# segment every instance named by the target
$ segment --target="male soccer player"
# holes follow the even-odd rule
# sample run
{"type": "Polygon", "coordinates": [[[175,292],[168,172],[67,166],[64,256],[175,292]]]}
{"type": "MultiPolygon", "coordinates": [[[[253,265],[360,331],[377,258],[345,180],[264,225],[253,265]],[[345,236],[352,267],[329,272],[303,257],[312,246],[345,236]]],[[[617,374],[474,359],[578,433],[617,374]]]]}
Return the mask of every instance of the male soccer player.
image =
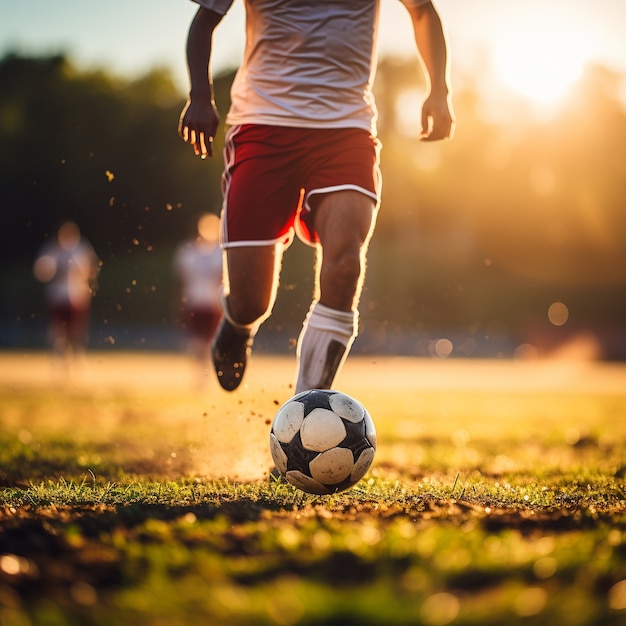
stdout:
{"type": "MultiPolygon", "coordinates": [[[[311,388],[331,388],[358,332],[358,305],[365,272],[366,253],[376,219],[380,195],[379,143],[376,137],[376,111],[371,89],[375,72],[379,0],[246,0],[246,44],[243,62],[233,81],[224,150],[222,244],[226,252],[223,301],[224,316],[213,344],[214,365],[222,388],[232,391],[241,383],[256,331],[271,312],[275,300],[282,257],[294,234],[317,248],[316,293],[299,338],[296,393],[311,388]]],[[[179,122],[179,133],[201,158],[213,155],[212,143],[220,120],[213,99],[211,64],[213,32],[234,0],[195,0],[200,6],[192,22],[187,41],[187,58],[191,89],[179,122]]],[[[429,91],[422,108],[422,139],[430,141],[451,137],[454,121],[450,100],[447,45],[439,15],[431,0],[402,0],[412,21],[417,48],[429,80],[429,91]]]]}

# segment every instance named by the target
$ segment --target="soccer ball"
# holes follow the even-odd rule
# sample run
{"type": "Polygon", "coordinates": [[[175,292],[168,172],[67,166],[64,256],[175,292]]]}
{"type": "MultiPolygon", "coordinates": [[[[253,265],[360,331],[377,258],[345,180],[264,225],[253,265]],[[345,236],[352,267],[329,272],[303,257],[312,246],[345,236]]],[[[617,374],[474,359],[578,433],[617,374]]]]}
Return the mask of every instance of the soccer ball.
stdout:
{"type": "Polygon", "coordinates": [[[362,404],[346,394],[331,390],[311,390],[297,394],[286,402],[278,411],[272,423],[270,434],[270,447],[273,460],[278,471],[289,483],[306,492],[319,495],[330,494],[350,488],[364,476],[373,461],[376,448],[376,433],[372,418],[362,404]]]}

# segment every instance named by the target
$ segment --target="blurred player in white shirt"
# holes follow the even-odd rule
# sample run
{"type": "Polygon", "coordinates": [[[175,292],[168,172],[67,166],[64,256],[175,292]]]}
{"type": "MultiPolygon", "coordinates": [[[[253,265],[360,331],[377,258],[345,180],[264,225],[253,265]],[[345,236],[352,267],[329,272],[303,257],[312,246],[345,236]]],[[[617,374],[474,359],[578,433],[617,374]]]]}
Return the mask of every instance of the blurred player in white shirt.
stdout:
{"type": "Polygon", "coordinates": [[[188,337],[188,351],[198,366],[200,383],[206,381],[206,365],[209,359],[211,342],[222,316],[220,301],[220,291],[222,283],[222,252],[219,242],[219,218],[212,214],[205,214],[198,220],[196,237],[184,243],[178,248],[174,260],[174,267],[180,290],[180,308],[182,326],[188,337]]]}
{"type": "Polygon", "coordinates": [[[63,359],[68,366],[68,357],[81,357],[86,347],[92,302],[97,286],[97,279],[101,264],[92,246],[81,234],[78,226],[72,221],[64,221],[53,239],[42,247],[34,264],[34,275],[40,281],[46,284],[46,292],[49,320],[49,337],[54,354],[63,359]]]}

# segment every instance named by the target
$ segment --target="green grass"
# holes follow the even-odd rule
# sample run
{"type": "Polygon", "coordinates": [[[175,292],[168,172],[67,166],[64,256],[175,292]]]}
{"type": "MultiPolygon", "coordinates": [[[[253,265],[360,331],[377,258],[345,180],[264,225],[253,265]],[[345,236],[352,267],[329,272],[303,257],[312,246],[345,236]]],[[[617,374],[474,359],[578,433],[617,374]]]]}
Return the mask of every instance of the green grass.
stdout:
{"type": "MultiPolygon", "coordinates": [[[[346,367],[343,389],[361,399],[374,417],[380,442],[372,470],[352,491],[316,498],[270,478],[267,432],[277,405],[291,395],[279,362],[267,377],[282,380],[274,386],[253,369],[248,387],[233,395],[212,387],[202,392],[191,391],[184,377],[175,384],[139,384],[136,377],[155,361],[115,362],[124,371],[115,380],[96,367],[94,382],[58,391],[36,367],[25,380],[7,374],[0,383],[0,622],[1,626],[134,624],[141,625],[365,625],[621,625],[626,623],[626,388],[623,368],[609,371],[619,382],[608,386],[573,379],[547,385],[530,370],[495,369],[500,374],[479,384],[467,384],[482,364],[421,363],[409,374],[394,360],[378,365],[356,361],[346,367]],[[446,385],[419,381],[431,367],[440,371],[446,385]]],[[[163,357],[158,366],[167,373],[182,366],[163,357]]],[[[589,370],[599,382],[605,381],[603,370],[589,370]]]]}

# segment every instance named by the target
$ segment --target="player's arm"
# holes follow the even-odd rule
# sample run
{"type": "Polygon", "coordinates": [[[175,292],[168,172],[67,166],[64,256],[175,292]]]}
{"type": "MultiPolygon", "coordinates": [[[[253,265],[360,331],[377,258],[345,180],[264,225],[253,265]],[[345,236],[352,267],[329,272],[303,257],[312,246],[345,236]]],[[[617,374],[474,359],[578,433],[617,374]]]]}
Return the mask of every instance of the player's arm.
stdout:
{"type": "Polygon", "coordinates": [[[187,40],[186,54],[190,84],[190,91],[188,99],[179,119],[178,131],[183,140],[193,146],[195,154],[203,158],[207,156],[213,156],[213,147],[212,143],[219,123],[219,116],[215,105],[211,69],[211,61],[213,32],[223,16],[213,11],[200,7],[191,23],[187,40]]]}
{"type": "Polygon", "coordinates": [[[429,82],[429,93],[422,106],[422,140],[429,141],[450,138],[454,130],[454,117],[451,104],[451,91],[449,79],[449,60],[447,43],[440,17],[431,1],[418,6],[408,7],[413,25],[416,44],[429,82]]]}

